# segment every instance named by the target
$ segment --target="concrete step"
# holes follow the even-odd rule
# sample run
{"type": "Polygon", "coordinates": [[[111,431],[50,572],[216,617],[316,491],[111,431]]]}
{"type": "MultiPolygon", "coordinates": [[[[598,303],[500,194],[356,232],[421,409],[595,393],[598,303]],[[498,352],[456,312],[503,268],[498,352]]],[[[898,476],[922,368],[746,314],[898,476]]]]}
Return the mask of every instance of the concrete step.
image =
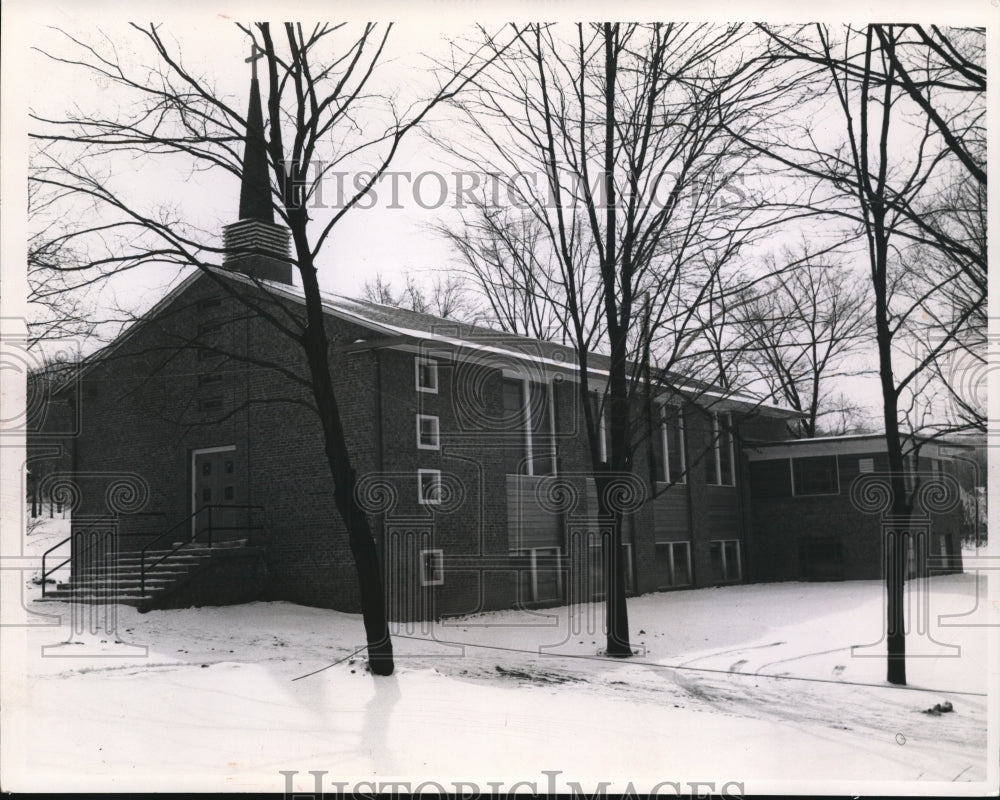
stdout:
{"type": "Polygon", "coordinates": [[[44,597],[38,598],[36,602],[73,602],[91,605],[98,604],[114,604],[138,607],[155,599],[156,593],[143,596],[120,596],[110,597],[102,595],[82,594],[78,596],[69,595],[63,596],[56,596],[50,593],[44,597]]]}
{"type": "MultiPolygon", "coordinates": [[[[55,585],[56,590],[65,589],[70,590],[75,587],[101,589],[132,589],[143,584],[139,578],[121,581],[106,580],[99,578],[85,580],[71,581],[55,585]]],[[[159,576],[154,578],[146,577],[146,587],[155,586],[170,586],[184,575],[167,578],[159,576]]]]}
{"type": "MultiPolygon", "coordinates": [[[[79,573],[74,579],[85,579],[95,577],[100,577],[114,573],[120,577],[139,577],[143,572],[137,565],[129,567],[120,567],[116,569],[105,569],[89,568],[79,573]]],[[[154,574],[159,575],[182,575],[192,571],[187,564],[169,564],[165,563],[151,568],[147,566],[146,573],[147,577],[154,574]]],[[[189,566],[198,566],[194,564],[189,566]]]]}
{"type": "MultiPolygon", "coordinates": [[[[139,606],[148,604],[196,571],[205,563],[222,554],[246,549],[250,553],[260,552],[260,548],[248,548],[246,539],[213,543],[212,547],[200,544],[184,546],[179,550],[165,549],[150,550],[144,555],[134,551],[120,554],[109,567],[90,566],[68,581],[46,590],[44,600],[89,603],[111,603],[139,606]],[[145,567],[145,583],[143,584],[143,563],[145,567]]],[[[174,547],[183,545],[179,541],[174,547]]]]}
{"type": "Polygon", "coordinates": [[[119,589],[103,588],[96,586],[82,586],[73,588],[53,589],[45,593],[45,600],[75,600],[79,598],[90,597],[103,599],[154,596],[167,590],[168,586],[164,584],[163,586],[147,586],[145,592],[139,591],[139,586],[134,586],[128,589],[119,589]]]}

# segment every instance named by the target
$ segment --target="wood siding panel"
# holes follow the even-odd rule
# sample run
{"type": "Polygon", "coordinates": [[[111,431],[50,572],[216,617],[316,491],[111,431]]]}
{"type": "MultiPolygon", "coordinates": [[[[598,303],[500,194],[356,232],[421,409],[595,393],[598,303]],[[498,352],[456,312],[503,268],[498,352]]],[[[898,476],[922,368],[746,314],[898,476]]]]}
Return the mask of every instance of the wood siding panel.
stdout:
{"type": "Polygon", "coordinates": [[[535,487],[541,478],[515,475],[506,475],[508,522],[508,536],[509,550],[514,551],[537,547],[562,546],[562,522],[561,515],[544,509],[536,500],[535,487]]]}
{"type": "Polygon", "coordinates": [[[741,538],[740,531],[738,493],[734,488],[707,486],[706,491],[706,499],[709,539],[736,539],[741,538]]]}
{"type": "Polygon", "coordinates": [[[656,541],[670,541],[687,540],[691,538],[688,493],[686,485],[677,484],[668,489],[653,500],[654,513],[654,529],[656,541]]]}
{"type": "MultiPolygon", "coordinates": [[[[579,515],[585,515],[596,521],[598,513],[598,508],[596,484],[593,478],[587,478],[585,495],[586,505],[585,509],[582,507],[578,508],[576,513],[579,515]]],[[[630,513],[623,518],[622,535],[622,543],[630,544],[634,542],[634,531],[635,525],[633,517],[630,513]]]]}

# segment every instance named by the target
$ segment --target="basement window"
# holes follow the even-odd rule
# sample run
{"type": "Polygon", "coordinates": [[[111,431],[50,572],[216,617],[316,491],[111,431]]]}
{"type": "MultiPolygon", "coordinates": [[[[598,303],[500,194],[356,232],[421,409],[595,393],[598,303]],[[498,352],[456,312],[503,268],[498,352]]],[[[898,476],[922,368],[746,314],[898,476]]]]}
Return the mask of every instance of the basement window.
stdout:
{"type": "Polygon", "coordinates": [[[738,540],[719,540],[710,542],[710,559],[713,579],[716,584],[738,582],[742,575],[740,549],[738,540]]]}
{"type": "Polygon", "coordinates": [[[690,543],[686,541],[656,542],[655,547],[655,560],[658,589],[669,589],[692,585],[691,568],[690,543]]]}
{"type": "Polygon", "coordinates": [[[517,554],[527,559],[527,568],[519,570],[519,598],[522,603],[531,603],[548,602],[563,599],[563,559],[560,547],[541,547],[524,550],[517,554]]]}

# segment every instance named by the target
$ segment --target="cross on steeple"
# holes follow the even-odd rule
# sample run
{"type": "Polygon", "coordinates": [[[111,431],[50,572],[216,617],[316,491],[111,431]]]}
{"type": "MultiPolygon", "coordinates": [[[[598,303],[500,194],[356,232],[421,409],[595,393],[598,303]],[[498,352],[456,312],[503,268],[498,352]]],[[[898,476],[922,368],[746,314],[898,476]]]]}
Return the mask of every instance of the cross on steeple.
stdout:
{"type": "Polygon", "coordinates": [[[252,63],[252,79],[256,81],[258,77],[257,72],[257,61],[264,57],[264,52],[257,46],[255,42],[252,42],[251,47],[251,55],[245,59],[245,63],[252,63]]]}

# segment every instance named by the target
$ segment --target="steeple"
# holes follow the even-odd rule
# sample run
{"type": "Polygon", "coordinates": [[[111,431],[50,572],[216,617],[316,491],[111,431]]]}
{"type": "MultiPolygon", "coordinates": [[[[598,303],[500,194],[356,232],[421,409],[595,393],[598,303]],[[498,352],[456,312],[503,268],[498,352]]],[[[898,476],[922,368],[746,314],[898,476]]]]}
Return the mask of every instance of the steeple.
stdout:
{"type": "Polygon", "coordinates": [[[275,224],[269,173],[269,168],[256,61],[264,55],[254,44],[250,57],[246,61],[252,63],[252,74],[244,149],[239,208],[239,221],[224,227],[224,244],[228,252],[224,260],[224,267],[259,278],[292,285],[292,267],[288,260],[290,233],[284,228],[275,224]]]}
{"type": "Polygon", "coordinates": [[[258,80],[255,75],[251,80],[249,109],[247,115],[247,129],[244,146],[243,171],[240,196],[239,213],[239,220],[254,219],[273,224],[274,219],[269,180],[268,163],[258,80]]]}

